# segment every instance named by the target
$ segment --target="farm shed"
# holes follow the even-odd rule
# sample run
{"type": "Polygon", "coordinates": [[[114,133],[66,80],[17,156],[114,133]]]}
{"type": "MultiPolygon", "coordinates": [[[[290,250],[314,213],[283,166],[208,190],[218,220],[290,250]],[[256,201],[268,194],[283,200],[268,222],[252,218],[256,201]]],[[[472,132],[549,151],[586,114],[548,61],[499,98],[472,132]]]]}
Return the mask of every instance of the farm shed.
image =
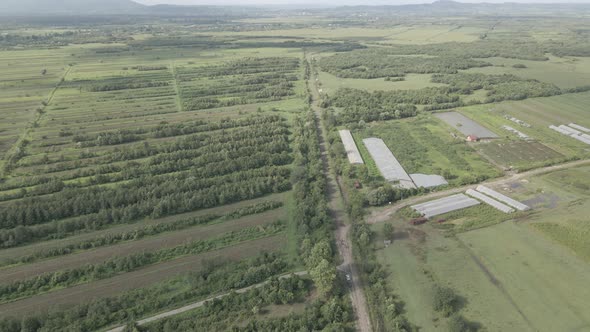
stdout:
{"type": "Polygon", "coordinates": [[[466,136],[470,135],[474,135],[482,139],[494,138],[498,138],[498,135],[483,126],[460,113],[456,112],[444,112],[434,114],[434,116],[445,122],[445,123],[454,128],[466,136]]]}
{"type": "Polygon", "coordinates": [[[514,128],[510,126],[504,125],[503,124],[502,128],[515,134],[520,138],[525,140],[529,140],[530,138],[529,136],[514,128]]]}
{"type": "Polygon", "coordinates": [[[422,174],[416,173],[418,174],[410,174],[410,176],[417,187],[431,188],[444,185],[448,185],[448,183],[445,178],[439,175],[432,175],[422,174]]]}
{"type": "Polygon", "coordinates": [[[399,183],[400,187],[411,189],[416,187],[416,186],[410,177],[396,158],[383,141],[382,139],[376,138],[365,138],[363,141],[368,151],[382,175],[387,181],[399,183]]]}
{"type": "Polygon", "coordinates": [[[348,159],[351,164],[362,164],[364,163],[353,137],[349,130],[344,129],[339,131],[340,137],[344,146],[348,159]]]}
{"type": "Polygon", "coordinates": [[[466,208],[474,206],[480,204],[480,202],[463,194],[454,195],[439,199],[424,203],[411,206],[412,210],[413,209],[427,218],[466,208]]]}
{"type": "Polygon", "coordinates": [[[520,211],[525,211],[530,209],[530,207],[505,195],[502,194],[485,186],[481,185],[479,185],[476,189],[477,191],[485,194],[494,198],[515,208],[520,211]]]}
{"type": "Polygon", "coordinates": [[[590,129],[576,124],[574,123],[569,123],[568,126],[575,129],[588,133],[590,133],[590,129]]]}
{"type": "Polygon", "coordinates": [[[564,125],[560,125],[559,127],[552,125],[550,125],[549,128],[558,132],[564,135],[568,136],[584,143],[590,145],[590,135],[586,134],[584,134],[581,132],[575,129],[568,127],[564,125]]]}
{"type": "Polygon", "coordinates": [[[507,213],[511,213],[515,211],[514,209],[492,198],[472,189],[467,189],[466,194],[473,197],[478,199],[502,212],[507,213]]]}

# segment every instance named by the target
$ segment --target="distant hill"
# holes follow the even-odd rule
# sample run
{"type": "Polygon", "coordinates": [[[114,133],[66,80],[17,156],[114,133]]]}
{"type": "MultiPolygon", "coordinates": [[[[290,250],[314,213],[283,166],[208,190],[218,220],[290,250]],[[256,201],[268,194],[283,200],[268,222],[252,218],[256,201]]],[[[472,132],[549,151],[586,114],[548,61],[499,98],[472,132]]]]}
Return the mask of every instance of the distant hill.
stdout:
{"type": "Polygon", "coordinates": [[[44,15],[85,14],[89,15],[112,14],[142,14],[148,12],[148,7],[130,0],[0,0],[0,16],[17,15],[44,15]]]}

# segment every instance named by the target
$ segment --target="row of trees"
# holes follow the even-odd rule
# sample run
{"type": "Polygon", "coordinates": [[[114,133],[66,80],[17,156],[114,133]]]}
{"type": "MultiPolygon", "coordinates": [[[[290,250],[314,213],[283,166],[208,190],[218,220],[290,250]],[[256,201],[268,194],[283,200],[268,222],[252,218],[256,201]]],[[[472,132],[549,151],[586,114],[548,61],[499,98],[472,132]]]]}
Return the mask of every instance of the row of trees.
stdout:
{"type": "MultiPolygon", "coordinates": [[[[48,201],[27,200],[27,204],[18,206],[17,215],[11,210],[2,210],[6,225],[14,222],[13,216],[23,223],[34,221],[46,223],[33,226],[20,226],[10,229],[0,229],[0,245],[4,248],[51,238],[62,238],[81,231],[100,229],[114,224],[131,222],[146,217],[156,218],[230,203],[262,196],[271,193],[283,192],[291,188],[289,167],[264,167],[263,168],[240,172],[226,176],[207,179],[194,178],[188,179],[170,179],[160,184],[147,186],[140,189],[135,189],[120,185],[117,189],[101,188],[80,189],[68,192],[63,198],[63,204],[56,205],[55,197],[48,201]],[[77,217],[52,222],[56,216],[68,216],[80,215],[77,217]],[[206,183],[207,188],[198,188],[206,183]]],[[[133,182],[148,181],[152,178],[146,177],[133,182]]]]}
{"type": "Polygon", "coordinates": [[[397,56],[391,55],[390,50],[385,48],[374,48],[372,49],[362,50],[337,54],[329,57],[323,57],[320,61],[320,65],[323,70],[339,77],[346,78],[357,78],[370,79],[384,77],[398,77],[403,76],[408,73],[419,73],[423,74],[438,73],[456,73],[460,70],[477,67],[492,66],[487,62],[461,57],[438,56],[434,57],[408,56],[397,56]]]}
{"type": "Polygon", "coordinates": [[[218,221],[225,221],[263,212],[281,207],[283,203],[279,201],[266,201],[258,203],[240,208],[232,212],[223,215],[215,214],[208,214],[200,216],[190,217],[177,219],[171,222],[165,222],[146,226],[132,230],[118,233],[111,233],[72,243],[59,247],[50,248],[36,251],[30,254],[14,258],[6,258],[0,262],[0,266],[3,266],[22,263],[31,263],[41,259],[71,254],[79,250],[87,250],[115,244],[126,241],[137,240],[147,236],[151,236],[167,232],[181,230],[198,225],[202,225],[218,221]]]}
{"type": "Polygon", "coordinates": [[[21,280],[8,284],[0,284],[0,301],[8,301],[33,295],[56,288],[69,287],[80,283],[104,279],[120,273],[131,271],[144,266],[170,260],[184,255],[197,254],[229,246],[242,242],[276,234],[284,230],[285,225],[279,221],[270,224],[245,228],[238,231],[232,231],[217,237],[204,240],[195,241],[171,248],[161,249],[156,251],[136,253],[131,255],[114,257],[103,262],[94,264],[90,263],[80,267],[40,275],[29,279],[21,280]]]}
{"type": "Polygon", "coordinates": [[[288,264],[284,257],[273,253],[263,253],[258,256],[237,262],[217,258],[213,261],[205,261],[202,269],[187,276],[180,276],[164,282],[145,288],[141,288],[126,292],[116,297],[95,299],[68,309],[58,310],[53,310],[43,313],[32,313],[22,318],[10,318],[4,317],[0,319],[0,331],[6,332],[69,331],[93,331],[120,322],[125,322],[147,314],[160,311],[174,304],[197,300],[209,295],[247,286],[261,282],[274,275],[286,271],[288,264]],[[170,292],[176,289],[186,290],[179,292],[170,292]]]}

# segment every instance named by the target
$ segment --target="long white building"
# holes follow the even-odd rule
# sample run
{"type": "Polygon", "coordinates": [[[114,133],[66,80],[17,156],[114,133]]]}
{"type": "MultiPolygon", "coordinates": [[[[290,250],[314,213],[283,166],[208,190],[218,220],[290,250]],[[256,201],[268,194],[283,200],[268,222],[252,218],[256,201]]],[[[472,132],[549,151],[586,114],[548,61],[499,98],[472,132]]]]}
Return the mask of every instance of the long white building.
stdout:
{"type": "Polygon", "coordinates": [[[350,131],[344,129],[339,131],[340,137],[344,146],[348,159],[351,164],[362,164],[364,163],[360,153],[352,135],[350,131]]]}
{"type": "Polygon", "coordinates": [[[365,138],[363,142],[383,177],[388,181],[398,183],[401,187],[410,189],[412,188],[416,188],[416,186],[411,178],[383,141],[382,139],[376,138],[365,138]]]}

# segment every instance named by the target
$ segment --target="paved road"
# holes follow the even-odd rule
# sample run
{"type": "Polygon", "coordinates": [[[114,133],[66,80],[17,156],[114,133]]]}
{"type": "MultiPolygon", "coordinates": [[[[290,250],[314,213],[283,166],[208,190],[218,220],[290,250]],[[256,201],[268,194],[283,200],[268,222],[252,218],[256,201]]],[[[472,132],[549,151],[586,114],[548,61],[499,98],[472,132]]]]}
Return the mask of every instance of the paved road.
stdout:
{"type": "MultiPolygon", "coordinates": [[[[137,321],[137,324],[141,326],[158,320],[180,314],[203,306],[206,302],[222,298],[230,294],[232,292],[229,292],[213,297],[197,302],[175,309],[152,316],[141,320],[137,321]]],[[[235,291],[237,293],[244,293],[254,288],[259,288],[263,286],[270,281],[266,281],[261,283],[246,287],[235,291]]],[[[300,271],[294,273],[280,276],[279,279],[290,278],[293,274],[300,276],[307,275],[307,271],[300,271]]],[[[122,332],[125,328],[125,326],[119,326],[106,331],[109,332],[122,332]]]]}
{"type": "MultiPolygon", "coordinates": [[[[335,224],[335,237],[338,251],[341,258],[342,262],[338,269],[349,275],[352,279],[349,283],[352,306],[357,318],[356,322],[357,330],[363,332],[368,332],[372,331],[370,317],[369,317],[367,304],[362,285],[357,268],[354,262],[352,250],[352,242],[349,236],[350,224],[346,211],[340,185],[330,168],[327,145],[327,134],[325,129],[321,122],[321,109],[318,104],[320,100],[318,88],[312,80],[308,80],[308,85],[313,100],[311,106],[316,115],[318,127],[318,131],[323,169],[327,182],[328,207],[335,224]]],[[[310,75],[315,82],[315,75],[310,75]]],[[[312,60],[307,56],[308,61],[312,60]]]]}
{"type": "MultiPolygon", "coordinates": [[[[408,206],[438,198],[462,192],[470,188],[472,188],[476,185],[469,185],[431,193],[423,196],[419,196],[403,200],[392,205],[382,210],[374,211],[371,215],[367,217],[367,222],[372,224],[389,220],[391,216],[401,209],[408,206]]],[[[590,160],[586,159],[553,166],[546,167],[520,173],[512,174],[501,178],[488,180],[480,184],[490,185],[492,186],[505,184],[523,179],[527,177],[580,166],[590,164],[590,160]]]]}

